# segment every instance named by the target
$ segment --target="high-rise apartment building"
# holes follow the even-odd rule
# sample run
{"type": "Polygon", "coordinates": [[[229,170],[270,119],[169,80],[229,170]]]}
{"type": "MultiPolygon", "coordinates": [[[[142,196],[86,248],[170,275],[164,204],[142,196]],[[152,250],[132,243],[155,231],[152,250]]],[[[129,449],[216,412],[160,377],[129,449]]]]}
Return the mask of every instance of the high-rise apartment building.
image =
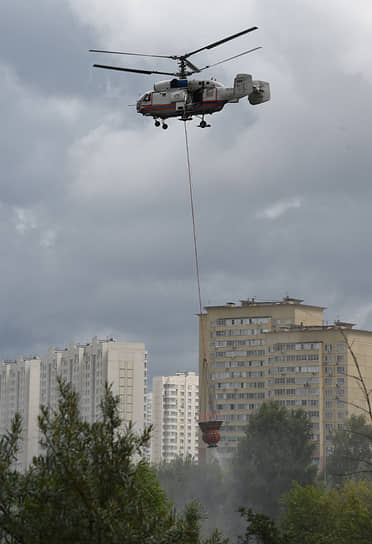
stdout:
{"type": "Polygon", "coordinates": [[[124,425],[132,421],[139,432],[144,428],[145,408],[145,395],[147,391],[147,354],[144,344],[119,342],[112,338],[104,340],[94,337],[90,343],[84,345],[78,344],[71,344],[65,349],[51,348],[41,362],[40,383],[40,403],[55,408],[58,401],[57,376],[72,384],[75,391],[79,392],[81,412],[86,421],[92,423],[100,417],[100,404],[104,394],[105,383],[111,384],[114,395],[118,395],[120,400],[119,409],[124,425]]]}
{"type": "Polygon", "coordinates": [[[0,361],[0,436],[9,430],[12,419],[17,411],[23,418],[23,438],[17,461],[17,468],[23,470],[31,463],[33,456],[39,454],[39,432],[37,420],[41,403],[55,410],[58,402],[58,377],[71,384],[79,396],[81,413],[85,420],[92,423],[100,417],[100,404],[104,394],[105,383],[111,384],[113,394],[119,397],[119,410],[124,426],[131,421],[135,424],[135,430],[141,432],[145,424],[145,402],[147,390],[147,354],[144,344],[119,342],[112,338],[104,340],[94,337],[89,344],[71,344],[65,349],[50,348],[47,355],[40,359],[36,357],[26,360],[20,358],[16,361],[0,361]]]}
{"type": "Polygon", "coordinates": [[[31,463],[33,457],[38,454],[38,423],[37,419],[39,414],[40,364],[40,358],[35,358],[24,360],[20,358],[15,361],[0,361],[0,436],[10,430],[11,422],[17,412],[22,416],[22,439],[19,445],[19,451],[16,468],[21,471],[25,470],[27,466],[31,463]]]}
{"type": "MultiPolygon", "coordinates": [[[[152,392],[147,392],[145,398],[145,427],[148,428],[151,424],[152,426],[152,392]]],[[[144,455],[148,462],[151,462],[152,451],[151,444],[152,437],[150,435],[150,439],[147,445],[144,449],[144,455]]]]}
{"type": "MultiPolygon", "coordinates": [[[[231,303],[221,306],[207,306],[200,320],[200,355],[199,359],[200,389],[200,409],[202,414],[215,411],[223,422],[219,452],[225,458],[231,457],[244,433],[244,429],[251,415],[263,402],[273,400],[289,408],[303,408],[311,418],[316,448],[313,461],[322,465],[325,455],[330,452],[332,431],[343,427],[345,418],[354,413],[362,413],[365,403],[356,375],[354,362],[349,345],[357,358],[364,378],[370,390],[372,386],[372,332],[354,329],[352,324],[336,321],[333,325],[323,324],[323,307],[305,305],[302,300],[287,297],[280,301],[262,302],[251,299],[241,301],[240,306],[231,303]]],[[[208,458],[205,446],[201,442],[199,455],[202,460],[208,458]]]]}
{"type": "Polygon", "coordinates": [[[196,460],[198,459],[198,425],[199,403],[199,380],[195,372],[179,372],[174,376],[159,376],[153,378],[152,395],[152,422],[154,427],[152,438],[152,462],[157,463],[164,461],[168,462],[179,456],[186,457],[190,455],[196,460]]]}

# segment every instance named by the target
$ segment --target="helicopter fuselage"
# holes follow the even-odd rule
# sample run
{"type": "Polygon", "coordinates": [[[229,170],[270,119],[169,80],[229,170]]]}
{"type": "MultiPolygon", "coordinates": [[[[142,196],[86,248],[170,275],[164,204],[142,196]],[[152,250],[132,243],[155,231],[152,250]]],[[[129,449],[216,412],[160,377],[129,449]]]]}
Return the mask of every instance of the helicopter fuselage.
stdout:
{"type": "Polygon", "coordinates": [[[154,86],[154,90],[146,92],[137,102],[137,112],[145,116],[150,116],[165,119],[171,117],[210,114],[221,110],[231,97],[231,89],[228,89],[221,84],[213,80],[170,80],[156,83],[154,86]]]}
{"type": "Polygon", "coordinates": [[[226,87],[215,80],[177,79],[162,81],[154,84],[154,89],[143,94],[137,102],[137,112],[145,116],[150,116],[154,118],[166,119],[172,117],[179,117],[183,119],[188,119],[195,115],[201,115],[212,114],[221,110],[228,102],[237,102],[244,96],[253,97],[255,95],[260,96],[260,101],[250,103],[259,103],[269,99],[269,90],[267,82],[253,82],[250,74],[238,74],[235,78],[233,87],[226,87]],[[263,91],[263,83],[265,88],[263,91]]]}

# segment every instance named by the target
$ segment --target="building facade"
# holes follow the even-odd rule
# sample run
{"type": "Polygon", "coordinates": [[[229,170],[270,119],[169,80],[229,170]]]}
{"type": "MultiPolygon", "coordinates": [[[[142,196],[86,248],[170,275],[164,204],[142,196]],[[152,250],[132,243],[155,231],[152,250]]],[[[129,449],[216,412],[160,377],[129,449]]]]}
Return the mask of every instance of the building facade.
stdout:
{"type": "Polygon", "coordinates": [[[15,361],[0,361],[0,436],[9,430],[12,419],[17,412],[22,416],[23,428],[22,441],[17,462],[17,468],[23,471],[31,462],[33,457],[40,453],[38,419],[41,404],[55,410],[58,403],[58,377],[71,384],[74,390],[79,394],[81,414],[87,422],[92,423],[100,418],[100,404],[103,398],[106,382],[111,386],[113,394],[119,397],[119,412],[123,422],[123,428],[130,422],[134,423],[136,432],[142,432],[145,424],[145,407],[147,388],[147,352],[143,343],[119,342],[112,338],[103,340],[94,337],[89,344],[71,344],[65,349],[50,348],[46,356],[40,359],[36,357],[25,360],[21,357],[15,361]]]}
{"type": "Polygon", "coordinates": [[[142,431],[145,423],[145,396],[147,392],[147,354],[144,344],[119,342],[112,338],[104,340],[94,337],[90,343],[84,345],[78,344],[71,344],[65,349],[50,348],[47,355],[41,359],[40,384],[40,403],[55,409],[58,401],[58,391],[57,376],[72,384],[75,391],[79,393],[81,413],[86,421],[92,423],[100,417],[100,404],[104,394],[105,382],[111,385],[113,394],[119,396],[119,411],[124,425],[132,421],[138,431],[142,431]]]}
{"type": "MultiPolygon", "coordinates": [[[[324,458],[331,450],[331,433],[343,427],[345,418],[354,413],[361,413],[366,406],[358,381],[355,377],[355,364],[349,345],[357,358],[364,378],[372,388],[372,331],[355,330],[352,324],[338,322],[328,326],[323,323],[323,307],[305,305],[302,300],[287,297],[281,301],[259,302],[254,299],[241,301],[240,305],[231,304],[207,307],[200,320],[200,352],[199,361],[201,414],[215,411],[223,422],[219,452],[222,457],[229,458],[233,455],[251,414],[259,408],[263,402],[273,400],[288,408],[303,408],[311,418],[315,445],[314,462],[323,467],[324,458]]],[[[207,459],[207,451],[202,443],[200,449],[200,459],[207,459]]]]}
{"type": "MultiPolygon", "coordinates": [[[[151,391],[146,393],[145,400],[145,427],[147,428],[152,425],[152,393],[151,391]]],[[[144,449],[144,456],[147,460],[147,461],[151,463],[152,459],[152,449],[151,445],[152,437],[152,432],[147,446],[144,449]]]]}
{"type": "Polygon", "coordinates": [[[40,377],[40,359],[37,357],[25,360],[20,358],[15,361],[0,361],[0,435],[5,434],[10,428],[12,420],[17,412],[22,416],[22,439],[19,445],[19,451],[16,468],[21,471],[25,470],[32,460],[34,456],[38,454],[38,428],[40,377]]]}
{"type": "Polygon", "coordinates": [[[153,426],[152,443],[152,453],[151,458],[153,463],[168,462],[179,456],[183,457],[192,456],[196,461],[198,457],[198,425],[199,403],[199,380],[195,372],[180,372],[173,376],[159,376],[153,378],[152,395],[152,422],[153,426]]]}

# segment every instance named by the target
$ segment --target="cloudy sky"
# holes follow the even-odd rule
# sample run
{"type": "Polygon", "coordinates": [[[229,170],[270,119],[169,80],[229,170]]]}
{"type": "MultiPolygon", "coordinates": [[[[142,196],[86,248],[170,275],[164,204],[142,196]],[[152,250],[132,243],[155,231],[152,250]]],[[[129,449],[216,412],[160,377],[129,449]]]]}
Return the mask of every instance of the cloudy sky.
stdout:
{"type": "Polygon", "coordinates": [[[231,0],[227,2],[115,0],[2,0],[0,10],[0,158],[0,242],[1,246],[0,359],[45,352],[49,346],[64,346],[71,341],[87,342],[93,336],[113,335],[123,341],[143,341],[148,349],[152,375],[197,369],[197,297],[183,127],[178,120],[170,120],[168,132],[154,127],[153,122],[138,115],[130,105],[155,82],[155,78],[92,69],[93,61],[166,71],[175,69],[167,60],[102,56],[88,53],[89,47],[161,54],[181,54],[256,24],[260,30],[192,58],[204,66],[261,44],[265,48],[204,73],[230,86],[236,73],[245,72],[271,83],[272,101],[254,108],[244,99],[211,118],[212,128],[201,131],[195,121],[188,124],[197,223],[203,304],[219,304],[253,296],[260,298],[302,297],[307,303],[328,306],[327,319],[355,320],[360,327],[372,328],[371,174],[372,160],[372,6],[369,0],[281,0],[231,0]]]}

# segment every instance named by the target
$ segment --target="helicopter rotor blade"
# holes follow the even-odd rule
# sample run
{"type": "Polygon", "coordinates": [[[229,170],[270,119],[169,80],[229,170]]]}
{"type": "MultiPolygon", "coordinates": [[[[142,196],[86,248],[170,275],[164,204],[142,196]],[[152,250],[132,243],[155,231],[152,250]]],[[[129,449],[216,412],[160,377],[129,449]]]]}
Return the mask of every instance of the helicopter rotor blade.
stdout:
{"type": "Polygon", "coordinates": [[[135,69],[125,68],[121,67],[104,65],[98,64],[93,64],[93,67],[101,68],[105,69],[135,73],[148,74],[146,75],[155,74],[160,74],[164,75],[177,76],[177,74],[168,72],[158,71],[147,70],[135,69]]]}
{"type": "Polygon", "coordinates": [[[211,49],[238,37],[255,30],[259,28],[256,26],[254,26],[227,37],[200,48],[191,52],[185,54],[182,58],[186,59],[190,56],[195,54],[206,49],[211,49]]]}
{"type": "Polygon", "coordinates": [[[253,52],[262,48],[262,46],[259,46],[246,51],[215,63],[211,65],[208,65],[204,67],[199,70],[200,71],[210,68],[229,61],[234,59],[245,55],[249,53],[253,52]]]}
{"type": "Polygon", "coordinates": [[[173,59],[173,57],[172,56],[160,55],[147,54],[143,54],[128,52],[113,51],[103,50],[93,49],[89,49],[89,52],[103,53],[114,54],[124,55],[137,56],[147,57],[162,58],[168,58],[173,59]]]}
{"type": "Polygon", "coordinates": [[[201,70],[192,63],[187,59],[185,59],[185,62],[188,67],[192,69],[191,70],[195,73],[199,73],[201,70]]]}

